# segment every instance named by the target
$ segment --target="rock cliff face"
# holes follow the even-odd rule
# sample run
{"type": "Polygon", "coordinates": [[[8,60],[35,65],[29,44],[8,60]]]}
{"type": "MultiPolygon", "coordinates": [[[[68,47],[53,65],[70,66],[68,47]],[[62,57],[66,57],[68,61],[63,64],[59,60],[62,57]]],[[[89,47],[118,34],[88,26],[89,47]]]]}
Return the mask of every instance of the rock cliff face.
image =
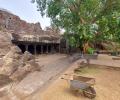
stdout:
{"type": "Polygon", "coordinates": [[[51,37],[51,38],[53,37],[57,37],[59,40],[60,35],[54,30],[50,28],[46,28],[46,30],[42,30],[40,23],[28,23],[25,21],[20,19],[19,17],[4,9],[0,9],[0,58],[3,54],[3,56],[8,52],[10,47],[11,47],[12,43],[11,42],[11,33],[14,33],[18,35],[32,35],[30,34],[35,35],[47,35],[51,37]]]}
{"type": "Polygon", "coordinates": [[[44,31],[42,29],[40,25],[40,23],[34,23],[36,24],[32,23],[27,23],[27,22],[20,19],[19,17],[4,9],[0,9],[0,57],[4,56],[9,50],[12,44],[11,41],[11,33],[22,34],[43,34],[44,31]]]}
{"type": "Polygon", "coordinates": [[[34,23],[36,24],[32,23],[27,23],[27,22],[22,20],[17,16],[7,11],[0,9],[0,27],[4,28],[8,30],[12,30],[15,32],[13,33],[22,34],[26,33],[29,34],[38,34],[43,33],[43,31],[40,25],[40,23],[34,23]]]}
{"type": "Polygon", "coordinates": [[[10,32],[6,31],[1,30],[3,31],[1,31],[0,29],[0,57],[4,56],[10,49],[10,48],[12,45],[11,41],[10,38],[11,40],[10,32]]]}

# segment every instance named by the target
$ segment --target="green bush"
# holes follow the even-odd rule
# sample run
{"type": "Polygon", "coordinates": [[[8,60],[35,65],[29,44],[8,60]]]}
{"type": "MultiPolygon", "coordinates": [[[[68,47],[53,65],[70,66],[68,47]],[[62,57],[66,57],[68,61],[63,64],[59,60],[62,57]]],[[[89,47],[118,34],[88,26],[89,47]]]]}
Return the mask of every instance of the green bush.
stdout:
{"type": "Polygon", "coordinates": [[[94,48],[89,47],[87,51],[88,54],[94,54],[94,48]]]}

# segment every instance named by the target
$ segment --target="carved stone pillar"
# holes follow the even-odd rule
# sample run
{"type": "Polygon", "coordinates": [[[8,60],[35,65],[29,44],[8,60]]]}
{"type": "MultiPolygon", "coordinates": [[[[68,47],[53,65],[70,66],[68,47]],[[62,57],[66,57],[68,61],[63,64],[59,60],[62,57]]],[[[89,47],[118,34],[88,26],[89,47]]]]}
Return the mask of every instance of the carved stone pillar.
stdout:
{"type": "Polygon", "coordinates": [[[37,54],[36,45],[34,45],[34,54],[36,55],[37,54]]]}
{"type": "Polygon", "coordinates": [[[41,54],[43,54],[43,45],[41,45],[41,54]]]}
{"type": "Polygon", "coordinates": [[[28,51],[28,45],[25,45],[25,49],[27,50],[24,51],[28,51]]]}

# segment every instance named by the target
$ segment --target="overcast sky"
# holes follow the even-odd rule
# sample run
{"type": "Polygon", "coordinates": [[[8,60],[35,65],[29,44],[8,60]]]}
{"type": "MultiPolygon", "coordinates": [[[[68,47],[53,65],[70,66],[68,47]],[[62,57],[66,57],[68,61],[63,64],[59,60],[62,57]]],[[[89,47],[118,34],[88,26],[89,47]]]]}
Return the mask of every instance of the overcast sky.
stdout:
{"type": "Polygon", "coordinates": [[[45,28],[45,26],[49,26],[50,25],[50,21],[49,18],[44,18],[46,17],[43,18],[41,17],[40,12],[37,11],[36,5],[31,3],[31,0],[0,0],[0,8],[3,8],[8,10],[14,14],[18,16],[22,19],[26,21],[31,23],[32,21],[32,23],[39,22],[41,23],[42,28],[45,28]]]}

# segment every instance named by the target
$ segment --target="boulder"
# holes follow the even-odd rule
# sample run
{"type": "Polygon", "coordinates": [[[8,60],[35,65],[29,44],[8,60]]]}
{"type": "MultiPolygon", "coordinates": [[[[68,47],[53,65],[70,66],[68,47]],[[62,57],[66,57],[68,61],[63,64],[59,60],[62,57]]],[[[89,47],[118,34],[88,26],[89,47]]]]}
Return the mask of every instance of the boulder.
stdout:
{"type": "Polygon", "coordinates": [[[38,64],[39,63],[31,63],[33,62],[27,64],[23,67],[27,70],[26,71],[32,72],[36,71],[40,71],[41,68],[40,67],[38,64]]]}
{"type": "Polygon", "coordinates": [[[14,73],[17,69],[19,65],[19,62],[15,60],[11,59],[10,59],[6,61],[5,62],[2,67],[0,71],[0,74],[8,75],[8,76],[14,73]]]}
{"type": "Polygon", "coordinates": [[[13,53],[22,54],[22,52],[20,48],[16,46],[12,46],[11,49],[11,50],[13,53]]]}
{"type": "Polygon", "coordinates": [[[21,59],[21,55],[13,52],[14,51],[9,51],[3,58],[4,63],[5,62],[9,60],[9,59],[13,59],[17,60],[21,59]]]}
{"type": "Polygon", "coordinates": [[[23,63],[24,62],[29,61],[35,59],[33,55],[27,51],[26,50],[22,56],[23,63]]]}
{"type": "Polygon", "coordinates": [[[32,54],[27,51],[26,50],[24,54],[21,54],[21,49],[20,51],[19,47],[13,46],[12,48],[11,46],[11,50],[3,57],[3,65],[0,70],[0,74],[7,75],[13,80],[18,81],[24,78],[28,73],[36,71],[40,71],[40,69],[39,65],[35,62],[35,58],[32,54]]]}
{"type": "Polygon", "coordinates": [[[38,64],[33,62],[29,63],[25,63],[27,64],[24,66],[19,67],[10,77],[11,79],[15,81],[19,81],[23,79],[28,73],[36,71],[40,71],[40,68],[38,64]]]}
{"type": "Polygon", "coordinates": [[[3,57],[3,64],[1,69],[0,70],[0,74],[8,75],[8,76],[14,73],[18,68],[21,64],[20,65],[21,54],[20,56],[21,51],[18,47],[14,46],[10,48],[12,49],[3,57]]]}
{"type": "Polygon", "coordinates": [[[18,68],[10,77],[11,79],[17,81],[18,80],[22,80],[28,73],[36,71],[40,71],[40,69],[39,65],[35,62],[35,58],[32,54],[27,51],[25,51],[25,52],[21,57],[21,59],[19,59],[19,64],[18,68]]]}

